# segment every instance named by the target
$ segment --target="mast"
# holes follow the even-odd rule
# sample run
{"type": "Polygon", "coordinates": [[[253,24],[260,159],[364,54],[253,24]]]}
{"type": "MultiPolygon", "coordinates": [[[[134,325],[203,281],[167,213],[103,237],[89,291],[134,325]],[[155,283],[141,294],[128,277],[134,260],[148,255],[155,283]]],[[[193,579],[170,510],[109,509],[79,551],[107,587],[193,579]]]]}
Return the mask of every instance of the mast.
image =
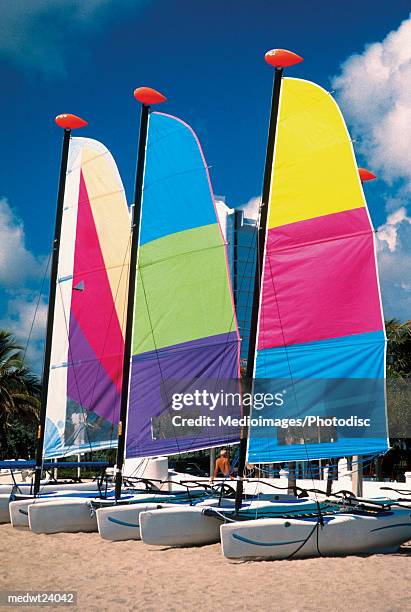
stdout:
{"type": "Polygon", "coordinates": [[[124,343],[123,372],[121,393],[120,414],[118,429],[118,442],[116,464],[115,487],[115,497],[116,501],[121,497],[122,475],[122,469],[124,462],[126,435],[126,428],[129,392],[131,357],[131,348],[133,325],[136,276],[137,272],[138,250],[144,175],[150,106],[167,100],[160,92],[148,87],[139,87],[134,92],[135,99],[142,103],[141,112],[135,184],[134,205],[132,215],[130,266],[127,305],[126,325],[124,343]]]}
{"type": "MultiPolygon", "coordinates": [[[[252,391],[252,383],[256,350],[260,301],[260,296],[265,248],[270,191],[272,174],[275,142],[283,69],[301,62],[303,58],[290,51],[282,49],[275,49],[265,53],[265,61],[275,68],[272,93],[271,107],[264,173],[262,199],[260,210],[260,222],[257,231],[257,245],[256,268],[253,295],[253,300],[249,344],[246,372],[246,381],[247,391],[252,391]]],[[[248,427],[242,427],[239,449],[238,478],[236,491],[235,506],[236,513],[241,508],[243,491],[243,481],[247,450],[248,427]]],[[[242,416],[246,416],[245,411],[242,416]]]]}
{"type": "Polygon", "coordinates": [[[80,128],[89,125],[86,121],[73,114],[60,114],[55,119],[56,124],[64,130],[60,168],[59,182],[52,255],[49,297],[46,331],[45,350],[43,367],[40,414],[37,436],[35,462],[34,495],[39,493],[41,477],[43,466],[43,454],[45,427],[51,356],[53,327],[56,297],[58,264],[59,258],[61,230],[65,191],[66,178],[71,130],[80,128]]]}

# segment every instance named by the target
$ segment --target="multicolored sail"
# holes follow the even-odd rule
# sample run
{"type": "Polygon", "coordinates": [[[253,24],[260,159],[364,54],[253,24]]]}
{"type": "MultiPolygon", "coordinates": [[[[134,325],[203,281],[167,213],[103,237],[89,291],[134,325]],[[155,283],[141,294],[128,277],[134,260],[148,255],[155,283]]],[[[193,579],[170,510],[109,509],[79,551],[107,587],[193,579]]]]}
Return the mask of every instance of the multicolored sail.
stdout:
{"type": "Polygon", "coordinates": [[[186,123],[167,114],[152,112],[149,118],[136,289],[126,447],[126,457],[152,456],[209,447],[238,440],[238,435],[227,440],[222,432],[181,436],[170,431],[171,401],[167,391],[167,382],[182,381],[188,385],[192,382],[237,378],[239,374],[239,340],[227,265],[225,243],[218,223],[208,171],[197,137],[186,123]]]}
{"type": "Polygon", "coordinates": [[[72,138],[70,144],[62,224],[60,256],[58,267],[57,290],[51,354],[51,368],[48,392],[44,452],[46,458],[66,456],[86,451],[115,447],[117,442],[117,427],[119,416],[130,248],[130,219],[122,183],[114,160],[105,146],[94,140],[83,138],[72,138]]]}
{"type": "Polygon", "coordinates": [[[301,417],[305,425],[273,427],[269,432],[257,426],[251,428],[247,459],[252,463],[302,460],[384,452],[387,448],[384,381],[385,373],[385,336],[374,248],[374,236],[349,135],[339,108],[330,94],[315,84],[304,80],[284,78],[282,84],[270,193],[255,371],[255,378],[278,380],[279,392],[286,391],[284,405],[271,415],[277,418],[301,417]],[[370,417],[369,428],[331,426],[322,436],[316,425],[309,428],[303,417],[312,415],[370,417]]]}

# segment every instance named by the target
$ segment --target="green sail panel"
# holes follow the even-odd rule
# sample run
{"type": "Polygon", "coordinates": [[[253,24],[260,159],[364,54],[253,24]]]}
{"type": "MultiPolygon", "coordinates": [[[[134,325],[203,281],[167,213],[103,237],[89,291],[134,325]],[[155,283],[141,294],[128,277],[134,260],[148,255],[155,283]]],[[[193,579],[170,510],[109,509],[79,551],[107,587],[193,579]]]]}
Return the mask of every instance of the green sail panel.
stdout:
{"type": "Polygon", "coordinates": [[[222,431],[173,438],[157,432],[159,422],[168,416],[171,408],[164,394],[164,383],[175,380],[202,381],[239,378],[239,338],[228,269],[225,240],[219,225],[208,170],[197,137],[188,125],[173,116],[152,112],[149,119],[135,300],[126,449],[126,457],[154,456],[210,447],[239,440],[237,434],[226,438],[222,431]]]}

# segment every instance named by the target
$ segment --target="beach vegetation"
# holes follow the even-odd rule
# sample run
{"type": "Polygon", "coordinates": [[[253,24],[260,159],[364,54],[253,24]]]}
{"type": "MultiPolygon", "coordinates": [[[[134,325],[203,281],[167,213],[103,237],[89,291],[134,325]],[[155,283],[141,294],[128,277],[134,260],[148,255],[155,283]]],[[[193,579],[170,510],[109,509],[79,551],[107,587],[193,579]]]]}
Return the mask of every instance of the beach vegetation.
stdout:
{"type": "Polygon", "coordinates": [[[40,405],[40,398],[41,386],[39,380],[26,364],[24,353],[21,346],[17,344],[12,334],[5,330],[0,330],[0,459],[27,458],[34,453],[35,433],[37,427],[40,405]]]}

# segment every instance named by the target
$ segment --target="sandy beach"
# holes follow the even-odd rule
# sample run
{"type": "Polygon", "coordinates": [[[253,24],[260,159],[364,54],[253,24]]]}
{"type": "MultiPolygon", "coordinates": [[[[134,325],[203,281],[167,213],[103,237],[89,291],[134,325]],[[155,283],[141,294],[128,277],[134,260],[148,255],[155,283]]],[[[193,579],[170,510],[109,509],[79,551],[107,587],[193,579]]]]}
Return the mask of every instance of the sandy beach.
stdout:
{"type": "Polygon", "coordinates": [[[180,549],[159,549],[134,541],[112,543],[102,540],[98,533],[37,535],[25,530],[17,530],[8,525],[0,525],[1,552],[0,590],[77,591],[77,607],[82,610],[142,610],[146,612],[229,609],[260,611],[292,611],[344,610],[397,611],[409,609],[409,578],[411,574],[411,541],[396,554],[356,557],[264,562],[228,562],[221,554],[219,544],[205,547],[180,549]]]}

